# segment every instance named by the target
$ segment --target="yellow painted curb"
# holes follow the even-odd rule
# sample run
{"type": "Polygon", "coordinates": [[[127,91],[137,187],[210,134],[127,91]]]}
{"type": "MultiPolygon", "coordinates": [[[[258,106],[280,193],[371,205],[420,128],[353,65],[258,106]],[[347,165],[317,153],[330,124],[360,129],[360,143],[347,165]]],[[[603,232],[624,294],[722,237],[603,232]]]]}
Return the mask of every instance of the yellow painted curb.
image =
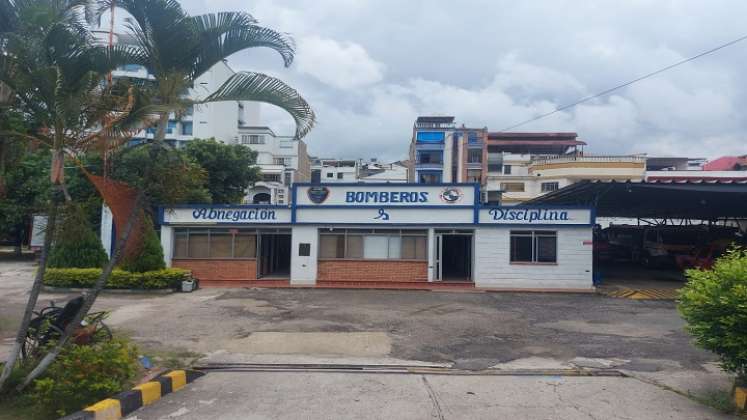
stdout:
{"type": "Polygon", "coordinates": [[[135,387],[133,389],[141,391],[143,406],[148,405],[153,403],[161,398],[161,383],[153,381],[152,382],[148,382],[135,387]]]}
{"type": "Polygon", "coordinates": [[[84,409],[84,411],[92,412],[95,420],[118,420],[122,418],[120,401],[110,398],[98,402],[84,409]]]}
{"type": "Polygon", "coordinates": [[[734,402],[739,410],[744,410],[747,406],[747,388],[741,387],[736,387],[734,391],[734,402]]]}
{"type": "Polygon", "coordinates": [[[164,375],[165,376],[171,378],[172,392],[182,388],[187,385],[187,378],[185,370],[175,370],[164,375]]]}

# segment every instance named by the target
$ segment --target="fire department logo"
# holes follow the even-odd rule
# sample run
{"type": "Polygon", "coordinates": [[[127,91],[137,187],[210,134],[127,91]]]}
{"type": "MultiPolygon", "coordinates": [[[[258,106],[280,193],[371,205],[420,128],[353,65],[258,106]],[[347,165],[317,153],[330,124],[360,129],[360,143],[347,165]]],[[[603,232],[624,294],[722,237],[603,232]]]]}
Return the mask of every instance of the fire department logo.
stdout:
{"type": "Polygon", "coordinates": [[[441,192],[440,197],[443,202],[450,204],[458,203],[462,198],[464,194],[460,189],[456,188],[446,188],[441,192]]]}
{"type": "Polygon", "coordinates": [[[328,198],[330,191],[327,187],[310,187],[307,191],[307,195],[312,202],[316,204],[320,204],[324,202],[328,198]]]}

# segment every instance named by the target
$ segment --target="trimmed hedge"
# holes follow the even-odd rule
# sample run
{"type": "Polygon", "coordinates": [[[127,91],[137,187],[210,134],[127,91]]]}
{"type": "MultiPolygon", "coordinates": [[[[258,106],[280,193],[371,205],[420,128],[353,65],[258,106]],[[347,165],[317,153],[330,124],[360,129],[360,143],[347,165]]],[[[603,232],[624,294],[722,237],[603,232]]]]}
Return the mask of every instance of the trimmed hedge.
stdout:
{"type": "MultiPolygon", "coordinates": [[[[191,271],[177,268],[168,268],[160,270],[137,273],[114,269],[106,285],[107,289],[162,289],[177,288],[183,280],[191,279],[191,271]]],[[[101,274],[102,269],[96,268],[48,268],[45,273],[44,280],[44,285],[55,287],[86,288],[92,287],[101,274]]]]}

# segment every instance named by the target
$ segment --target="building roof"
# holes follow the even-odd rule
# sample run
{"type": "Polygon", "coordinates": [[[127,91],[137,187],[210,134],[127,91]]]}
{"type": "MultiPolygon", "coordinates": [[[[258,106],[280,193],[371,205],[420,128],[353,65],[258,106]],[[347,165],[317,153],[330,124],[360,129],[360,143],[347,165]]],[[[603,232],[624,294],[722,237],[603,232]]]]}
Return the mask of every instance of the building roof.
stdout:
{"type": "Polygon", "coordinates": [[[747,155],[740,156],[725,156],[706,163],[703,167],[703,171],[723,171],[738,170],[741,168],[747,167],[747,155]]]}
{"type": "Polygon", "coordinates": [[[489,145],[529,146],[569,146],[586,145],[586,143],[582,141],[574,140],[507,140],[497,140],[489,139],[489,145]]]}
{"type": "Polygon", "coordinates": [[[446,124],[450,124],[454,122],[455,116],[419,116],[416,121],[416,123],[431,123],[446,124]]]}
{"type": "Polygon", "coordinates": [[[625,182],[582,181],[526,202],[525,205],[575,205],[594,206],[597,216],[666,219],[685,219],[714,220],[726,218],[747,218],[747,179],[738,182],[721,180],[714,180],[706,182],[688,180],[625,182]]]}
{"type": "Polygon", "coordinates": [[[488,139],[494,139],[498,140],[503,139],[514,140],[512,139],[533,140],[577,140],[577,133],[573,132],[488,132],[488,139]]]}

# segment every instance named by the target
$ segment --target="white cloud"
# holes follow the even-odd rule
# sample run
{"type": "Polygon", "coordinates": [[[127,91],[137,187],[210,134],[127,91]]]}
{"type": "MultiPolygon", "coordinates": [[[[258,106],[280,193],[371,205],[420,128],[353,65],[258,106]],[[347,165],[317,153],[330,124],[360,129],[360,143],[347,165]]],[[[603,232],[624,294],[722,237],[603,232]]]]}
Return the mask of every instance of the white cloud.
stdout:
{"type": "Polygon", "coordinates": [[[339,89],[350,89],[379,82],[383,79],[384,65],[372,59],[363,47],[351,42],[341,42],[316,36],[311,36],[298,39],[298,51],[296,59],[297,69],[301,72],[309,75],[326,84],[339,89]]]}
{"type": "MultiPolygon", "coordinates": [[[[617,1],[538,0],[530,2],[486,2],[482,0],[410,2],[398,0],[259,0],[249,3],[233,0],[183,0],[190,11],[244,10],[253,14],[262,24],[294,35],[298,42],[297,60],[289,70],[281,67],[276,54],[260,49],[236,54],[229,59],[233,68],[264,71],[281,78],[300,91],[317,112],[319,123],[306,139],[311,153],[327,156],[405,158],[413,122],[418,115],[433,113],[454,115],[460,123],[499,130],[688,57],[742,35],[742,18],[747,12],[747,2],[739,0],[617,1]]],[[[515,130],[576,131],[589,145],[585,150],[595,153],[636,153],[689,155],[706,157],[747,152],[747,72],[746,43],[741,43],[595,100],[520,127],[515,130]]],[[[265,109],[266,122],[282,134],[292,134],[292,120],[280,111],[265,109]]]]}

